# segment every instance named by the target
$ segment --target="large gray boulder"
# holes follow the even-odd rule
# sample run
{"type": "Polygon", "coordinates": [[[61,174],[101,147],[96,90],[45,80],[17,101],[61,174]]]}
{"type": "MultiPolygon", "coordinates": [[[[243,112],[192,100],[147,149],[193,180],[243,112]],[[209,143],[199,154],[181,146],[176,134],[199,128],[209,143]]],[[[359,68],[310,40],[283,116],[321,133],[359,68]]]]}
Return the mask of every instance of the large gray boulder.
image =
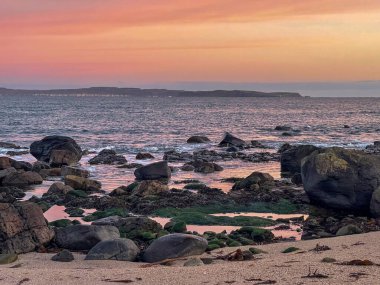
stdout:
{"type": "Polygon", "coordinates": [[[304,188],[312,203],[325,207],[347,210],[356,212],[369,213],[371,199],[375,190],[380,186],[380,155],[368,154],[362,151],[339,148],[327,148],[314,152],[302,161],[302,177],[304,188]]]}
{"type": "Polygon", "coordinates": [[[30,152],[37,160],[49,163],[52,166],[72,165],[77,163],[81,159],[82,155],[82,151],[79,145],[72,138],[63,136],[47,136],[41,140],[33,142],[30,147],[30,152]]]}
{"type": "Polygon", "coordinates": [[[115,239],[102,241],[95,245],[88,253],[85,258],[87,260],[108,260],[131,261],[135,261],[140,251],[136,244],[132,240],[124,238],[119,238],[115,239]]]}
{"type": "Polygon", "coordinates": [[[233,135],[228,132],[226,132],[223,139],[222,140],[219,144],[220,147],[229,147],[231,146],[242,147],[247,145],[247,143],[243,140],[233,135]]]}
{"type": "Polygon", "coordinates": [[[283,177],[291,177],[298,173],[301,173],[301,165],[302,159],[314,152],[314,151],[319,149],[318,147],[311,145],[300,145],[296,146],[292,146],[287,150],[281,153],[281,173],[283,177]]]}
{"type": "Polygon", "coordinates": [[[136,169],[134,173],[135,176],[137,180],[150,180],[169,179],[171,176],[171,170],[169,166],[168,165],[167,161],[161,161],[159,162],[153,163],[136,169]]]}
{"type": "Polygon", "coordinates": [[[143,256],[143,261],[151,263],[161,261],[167,259],[177,258],[203,254],[207,248],[208,244],[207,240],[201,237],[193,235],[176,233],[174,234],[170,234],[159,238],[152,243],[146,250],[143,256]]]}
{"type": "Polygon", "coordinates": [[[63,228],[56,228],[56,236],[55,240],[57,245],[61,248],[72,250],[89,250],[93,247],[98,243],[102,241],[121,237],[119,231],[116,227],[110,226],[81,225],[74,225],[63,228]]]}
{"type": "Polygon", "coordinates": [[[30,202],[16,202],[12,204],[8,203],[0,203],[0,253],[24,253],[31,252],[49,243],[54,238],[54,231],[49,228],[42,211],[38,205],[30,202]]]}

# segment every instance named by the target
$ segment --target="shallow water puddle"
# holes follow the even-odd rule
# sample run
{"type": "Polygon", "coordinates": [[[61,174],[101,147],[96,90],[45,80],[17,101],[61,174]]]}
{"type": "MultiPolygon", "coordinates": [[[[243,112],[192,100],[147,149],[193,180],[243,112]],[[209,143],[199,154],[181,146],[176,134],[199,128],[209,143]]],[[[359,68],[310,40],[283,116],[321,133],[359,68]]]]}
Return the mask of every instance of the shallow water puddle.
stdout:
{"type": "MultiPolygon", "coordinates": [[[[55,205],[50,208],[44,213],[45,218],[50,222],[62,219],[74,220],[78,220],[79,221],[83,224],[91,224],[91,222],[87,222],[83,221],[81,217],[70,217],[69,214],[64,211],[66,208],[65,206],[61,206],[55,205]]],[[[84,211],[84,216],[95,212],[97,210],[93,209],[83,209],[84,211]]]]}

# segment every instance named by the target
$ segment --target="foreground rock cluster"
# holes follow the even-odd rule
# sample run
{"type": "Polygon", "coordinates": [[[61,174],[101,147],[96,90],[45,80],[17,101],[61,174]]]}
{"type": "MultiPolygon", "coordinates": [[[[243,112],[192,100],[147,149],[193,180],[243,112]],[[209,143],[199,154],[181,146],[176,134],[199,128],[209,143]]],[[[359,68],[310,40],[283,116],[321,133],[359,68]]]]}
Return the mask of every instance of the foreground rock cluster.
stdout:
{"type": "MultiPolygon", "coordinates": [[[[310,213],[309,218],[303,223],[303,238],[307,239],[345,235],[380,230],[380,157],[375,145],[365,151],[351,150],[340,148],[320,148],[310,145],[283,145],[278,152],[243,152],[247,149],[266,147],[255,141],[249,143],[227,133],[219,145],[221,151],[202,149],[191,153],[171,151],[165,153],[163,160],[143,165],[132,165],[121,155],[112,150],[104,150],[90,160],[90,165],[107,164],[116,167],[136,168],[134,172],[136,181],[130,185],[118,187],[108,195],[104,195],[101,183],[91,178],[90,173],[78,165],[83,154],[81,147],[70,137],[50,136],[31,144],[30,152],[38,161],[33,164],[0,156],[0,254],[18,254],[32,251],[63,250],[53,258],[58,261],[69,261],[73,258],[70,251],[86,251],[88,260],[101,259],[154,262],[175,258],[201,254],[206,251],[228,246],[236,246],[277,241],[270,230],[247,226],[227,234],[208,232],[202,235],[187,231],[185,222],[171,221],[164,227],[145,216],[135,216],[130,214],[150,215],[161,209],[178,209],[215,206],[235,208],[260,203],[267,205],[286,205],[298,212],[310,213]],[[245,178],[231,178],[232,190],[226,193],[198,182],[186,182],[185,189],[170,188],[168,183],[176,169],[170,166],[171,162],[182,162],[181,171],[193,171],[206,174],[224,170],[218,162],[233,159],[240,159],[253,162],[280,161],[282,175],[291,179],[277,180],[267,173],[254,172],[245,178]],[[55,205],[63,205],[71,217],[83,217],[85,209],[97,209],[95,213],[83,218],[92,221],[92,225],[81,225],[76,221],[62,220],[47,224],[42,212],[55,205]],[[42,183],[45,178],[54,176],[61,177],[61,181],[55,182],[41,198],[32,197],[29,202],[19,202],[28,186],[42,183]]],[[[205,136],[192,136],[187,143],[208,145],[211,141],[205,136]]],[[[136,158],[142,160],[155,159],[150,153],[138,153],[136,158]]],[[[193,212],[199,219],[210,218],[203,212],[193,212]]],[[[289,228],[290,221],[284,221],[283,228],[289,228]]]]}

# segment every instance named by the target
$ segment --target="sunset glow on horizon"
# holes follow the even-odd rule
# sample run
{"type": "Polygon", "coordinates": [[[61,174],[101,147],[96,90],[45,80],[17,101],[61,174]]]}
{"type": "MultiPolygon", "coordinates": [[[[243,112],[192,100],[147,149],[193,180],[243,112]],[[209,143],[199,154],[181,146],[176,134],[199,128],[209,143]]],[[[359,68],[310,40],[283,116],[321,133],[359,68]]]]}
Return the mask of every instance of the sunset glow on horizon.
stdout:
{"type": "Polygon", "coordinates": [[[188,81],[271,82],[380,80],[380,0],[313,0],[305,1],[295,0],[269,1],[249,0],[205,0],[201,1],[169,0],[144,0],[140,1],[120,0],[69,0],[65,1],[37,0],[16,1],[12,0],[0,0],[0,86],[31,86],[36,85],[49,87],[69,85],[130,85],[143,83],[188,81]]]}

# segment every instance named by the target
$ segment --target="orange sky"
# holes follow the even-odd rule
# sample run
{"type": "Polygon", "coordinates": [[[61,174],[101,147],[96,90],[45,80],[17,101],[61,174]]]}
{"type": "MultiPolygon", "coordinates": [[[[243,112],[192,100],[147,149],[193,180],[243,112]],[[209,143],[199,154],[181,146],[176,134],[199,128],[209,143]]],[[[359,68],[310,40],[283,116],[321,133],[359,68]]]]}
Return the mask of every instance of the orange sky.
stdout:
{"type": "Polygon", "coordinates": [[[143,83],[185,81],[275,82],[302,81],[335,81],[380,80],[380,0],[210,0],[67,0],[63,1],[49,0],[0,0],[0,86],[59,86],[116,85],[123,86],[143,83]]]}

